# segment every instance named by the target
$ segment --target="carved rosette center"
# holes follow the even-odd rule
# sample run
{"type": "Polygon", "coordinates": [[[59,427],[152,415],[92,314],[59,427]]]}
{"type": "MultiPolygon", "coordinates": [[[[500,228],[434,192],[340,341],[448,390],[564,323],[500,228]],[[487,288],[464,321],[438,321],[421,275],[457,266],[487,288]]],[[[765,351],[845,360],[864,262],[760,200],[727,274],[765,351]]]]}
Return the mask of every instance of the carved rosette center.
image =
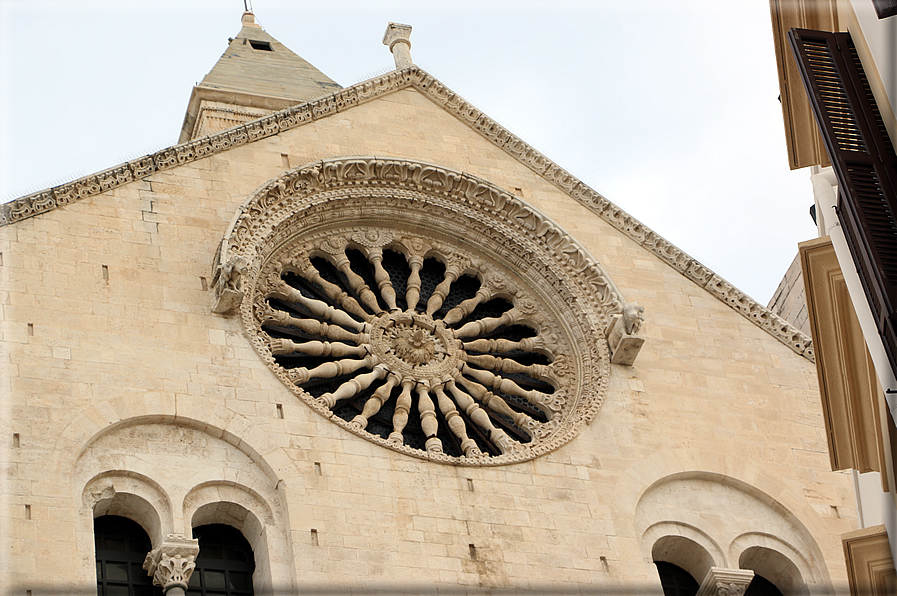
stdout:
{"type": "Polygon", "coordinates": [[[458,367],[460,352],[452,331],[441,321],[435,321],[427,314],[410,311],[385,315],[375,322],[371,334],[372,353],[393,372],[416,382],[429,382],[454,373],[458,367]]]}

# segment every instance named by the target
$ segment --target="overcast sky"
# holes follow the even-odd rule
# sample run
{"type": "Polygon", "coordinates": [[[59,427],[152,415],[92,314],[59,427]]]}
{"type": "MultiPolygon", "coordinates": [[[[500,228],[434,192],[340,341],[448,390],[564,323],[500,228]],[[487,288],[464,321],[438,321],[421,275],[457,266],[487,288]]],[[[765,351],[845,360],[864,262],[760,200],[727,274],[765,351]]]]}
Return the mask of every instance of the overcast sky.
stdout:
{"type": "MultiPolygon", "coordinates": [[[[479,0],[347,1],[255,0],[253,9],[260,24],[274,37],[346,87],[394,68],[391,54],[380,42],[388,21],[412,24],[413,61],[514,133],[638,219],[762,303],[767,303],[801,242],[817,235],[808,214],[812,196],[808,170],[788,170],[768,0],[530,0],[479,0]]],[[[176,143],[191,89],[212,67],[240,28],[243,0],[0,0],[0,199],[5,201],[86,175],[176,143]]]]}

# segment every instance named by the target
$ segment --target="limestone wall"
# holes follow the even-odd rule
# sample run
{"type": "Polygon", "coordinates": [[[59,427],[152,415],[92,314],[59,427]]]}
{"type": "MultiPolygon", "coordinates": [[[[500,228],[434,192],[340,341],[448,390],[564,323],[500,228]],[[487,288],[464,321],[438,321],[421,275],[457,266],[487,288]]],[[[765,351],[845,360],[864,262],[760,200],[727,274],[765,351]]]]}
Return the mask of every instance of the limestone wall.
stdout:
{"type": "Polygon", "coordinates": [[[702,551],[719,567],[747,566],[763,548],[786,556],[815,593],[846,580],[839,535],[857,527],[849,475],[830,472],[814,366],[415,91],[407,89],[313,123],[164,172],[0,229],[2,330],[0,435],[3,448],[0,583],[22,591],[50,584],[67,589],[95,584],[92,517],[109,512],[140,521],[156,544],[167,534],[190,534],[191,526],[218,521],[240,527],[256,551],[256,590],[328,584],[542,588],[636,584],[660,590],[652,559],[659,557],[702,570],[702,551]],[[344,431],[296,400],[250,347],[238,317],[211,314],[208,289],[215,252],[239,205],[256,189],[289,167],[344,154],[408,157],[471,173],[519,196],[572,234],[596,258],[628,299],[646,307],[645,344],[633,367],[612,365],[606,400],[594,421],[566,446],[530,462],[498,467],[458,467],[419,460],[388,450],[344,431]]]}

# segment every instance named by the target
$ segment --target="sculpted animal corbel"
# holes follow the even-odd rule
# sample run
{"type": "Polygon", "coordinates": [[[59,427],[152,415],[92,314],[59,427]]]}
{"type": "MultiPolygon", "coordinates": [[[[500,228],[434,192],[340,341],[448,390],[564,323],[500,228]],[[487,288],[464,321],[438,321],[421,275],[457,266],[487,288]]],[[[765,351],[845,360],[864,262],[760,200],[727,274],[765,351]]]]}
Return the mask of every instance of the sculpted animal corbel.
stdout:
{"type": "Polygon", "coordinates": [[[242,286],[242,279],[248,269],[248,262],[242,256],[235,256],[216,269],[212,284],[212,311],[219,314],[231,314],[240,306],[244,294],[242,286]]]}
{"type": "Polygon", "coordinates": [[[625,305],[623,312],[623,319],[626,335],[636,335],[639,331],[644,320],[644,307],[638,305],[634,303],[629,303],[625,305]]]}
{"type": "Polygon", "coordinates": [[[632,366],[645,340],[638,335],[644,320],[644,308],[634,303],[627,303],[623,306],[622,313],[614,315],[608,328],[607,337],[608,343],[611,353],[611,363],[632,366]]]}

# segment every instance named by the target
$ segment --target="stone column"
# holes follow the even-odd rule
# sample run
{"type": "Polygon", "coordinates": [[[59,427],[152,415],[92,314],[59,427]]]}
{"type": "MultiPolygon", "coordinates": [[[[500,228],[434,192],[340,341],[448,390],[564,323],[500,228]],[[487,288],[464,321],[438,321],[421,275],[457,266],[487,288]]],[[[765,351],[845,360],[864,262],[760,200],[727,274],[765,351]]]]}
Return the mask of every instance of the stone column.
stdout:
{"type": "Polygon", "coordinates": [[[390,50],[393,53],[397,71],[413,65],[410,52],[411,45],[410,36],[412,29],[410,25],[399,24],[390,22],[384,35],[383,40],[383,44],[389,46],[390,50]]]}
{"type": "Polygon", "coordinates": [[[704,579],[697,593],[697,596],[743,596],[754,575],[753,570],[717,568],[719,567],[711,567],[704,579]]]}
{"type": "Polygon", "coordinates": [[[184,596],[191,576],[195,566],[195,559],[199,552],[198,540],[189,539],[181,535],[168,535],[161,545],[149,552],[142,567],[153,577],[153,584],[162,587],[165,596],[184,596]]]}

